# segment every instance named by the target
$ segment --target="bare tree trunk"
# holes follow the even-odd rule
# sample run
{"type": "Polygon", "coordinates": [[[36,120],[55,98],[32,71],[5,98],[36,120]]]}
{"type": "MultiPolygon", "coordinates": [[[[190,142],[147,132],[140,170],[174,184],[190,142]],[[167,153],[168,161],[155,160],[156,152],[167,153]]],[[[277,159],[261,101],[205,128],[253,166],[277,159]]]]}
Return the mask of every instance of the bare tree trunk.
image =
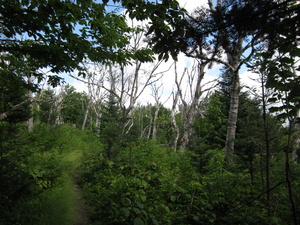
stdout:
{"type": "MultiPolygon", "coordinates": [[[[33,112],[33,102],[31,101],[29,106],[30,110],[31,116],[28,120],[27,122],[28,126],[28,131],[31,132],[33,128],[33,114],[32,116],[33,112]]],[[[28,78],[28,84],[31,85],[34,79],[34,78],[31,74],[28,78]]],[[[29,90],[28,93],[28,98],[32,100],[33,98],[33,94],[31,90],[29,90]]]]}
{"type": "MultiPolygon", "coordinates": [[[[189,81],[190,81],[189,85],[189,89],[191,97],[191,102],[187,103],[185,99],[183,99],[183,95],[178,95],[181,97],[181,101],[182,101],[185,108],[184,112],[183,113],[184,129],[180,147],[181,151],[185,151],[189,142],[189,138],[191,134],[192,130],[192,127],[195,120],[199,114],[200,98],[204,92],[206,92],[210,90],[213,86],[212,87],[208,87],[205,89],[202,88],[209,83],[203,85],[202,82],[204,78],[205,73],[205,69],[210,60],[201,60],[200,62],[198,61],[193,69],[190,73],[188,71],[189,81]],[[194,80],[195,81],[195,85],[193,85],[194,80]]],[[[180,87],[177,88],[180,89],[180,87]]]]}
{"type": "Polygon", "coordinates": [[[240,84],[238,72],[236,71],[232,81],[231,91],[230,108],[229,113],[227,130],[225,150],[225,161],[227,165],[231,165],[232,163],[234,151],[234,147],[236,131],[237,116],[238,114],[239,100],[240,84]]]}
{"type": "Polygon", "coordinates": [[[88,115],[90,107],[91,107],[91,99],[89,99],[88,102],[85,112],[84,119],[82,125],[81,130],[84,130],[86,125],[88,115]]]}
{"type": "MultiPolygon", "coordinates": [[[[229,166],[232,164],[234,151],[234,147],[236,132],[236,128],[238,112],[239,102],[240,85],[239,76],[239,70],[243,63],[245,61],[251,58],[254,53],[255,49],[252,47],[260,42],[259,35],[251,32],[242,34],[238,32],[232,32],[235,28],[232,29],[227,26],[226,16],[219,6],[222,2],[222,0],[214,1],[208,0],[208,3],[210,10],[215,13],[210,15],[218,20],[217,26],[221,26],[215,34],[215,36],[218,41],[219,46],[224,50],[227,57],[226,62],[219,58],[215,60],[223,64],[224,64],[227,70],[231,77],[230,105],[225,146],[225,153],[224,160],[226,165],[229,166]],[[241,58],[244,52],[249,49],[253,49],[247,55],[245,59],[241,58]]],[[[237,24],[231,24],[235,27],[237,24]]]]}
{"type": "MultiPolygon", "coordinates": [[[[267,112],[266,93],[266,88],[265,86],[266,82],[264,76],[264,74],[262,74],[261,79],[262,100],[263,117],[265,140],[266,155],[265,160],[266,181],[266,190],[270,190],[270,146],[269,129],[269,125],[267,117],[267,112]]],[[[268,212],[268,216],[272,215],[271,214],[270,205],[271,207],[271,199],[270,192],[267,192],[267,198],[268,212]]]]}
{"type": "Polygon", "coordinates": [[[96,112],[96,123],[95,121],[96,125],[96,134],[99,138],[100,135],[101,129],[101,116],[102,114],[98,112],[96,112]]]}
{"type": "Polygon", "coordinates": [[[149,105],[149,116],[150,120],[148,128],[147,140],[150,140],[151,132],[153,128],[153,118],[151,110],[151,105],[149,105]]]}
{"type": "Polygon", "coordinates": [[[179,130],[179,128],[176,121],[175,114],[175,109],[172,109],[171,115],[172,125],[173,132],[175,133],[174,137],[173,148],[174,151],[177,151],[177,145],[180,133],[179,130]]]}
{"type": "Polygon", "coordinates": [[[180,94],[181,96],[181,91],[180,87],[183,79],[183,77],[186,71],[186,68],[184,71],[179,81],[178,80],[177,65],[175,62],[175,79],[177,91],[176,90],[174,94],[173,92],[173,102],[171,111],[171,115],[172,127],[174,133],[175,133],[174,137],[173,148],[174,151],[177,151],[177,145],[180,133],[180,131],[176,121],[176,116],[175,118],[176,113],[176,109],[178,102],[180,94]]]}
{"type": "Polygon", "coordinates": [[[158,114],[160,109],[160,105],[158,104],[156,104],[156,107],[153,120],[152,133],[152,139],[156,139],[157,137],[157,122],[158,114]]]}
{"type": "Polygon", "coordinates": [[[155,82],[152,86],[151,84],[152,91],[152,95],[155,99],[155,111],[153,121],[152,135],[152,139],[156,139],[157,137],[157,126],[158,126],[157,122],[158,116],[160,109],[164,103],[168,101],[169,97],[163,104],[160,103],[160,99],[163,93],[163,90],[160,91],[161,87],[162,89],[163,84],[159,85],[161,86],[156,86],[155,82]]]}
{"type": "Polygon", "coordinates": [[[62,123],[61,118],[61,114],[62,104],[64,93],[64,88],[62,85],[61,90],[60,94],[59,92],[58,98],[55,104],[56,108],[56,116],[54,125],[56,126],[62,123]]]}

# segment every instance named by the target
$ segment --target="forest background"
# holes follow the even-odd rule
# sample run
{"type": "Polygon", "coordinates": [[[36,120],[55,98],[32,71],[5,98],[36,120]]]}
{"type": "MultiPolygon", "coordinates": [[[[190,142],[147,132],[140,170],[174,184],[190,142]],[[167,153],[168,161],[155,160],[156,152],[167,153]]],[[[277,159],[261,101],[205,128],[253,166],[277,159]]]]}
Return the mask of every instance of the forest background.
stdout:
{"type": "Polygon", "coordinates": [[[136,0],[106,1],[79,0],[75,1],[45,0],[20,0],[2,1],[0,10],[1,76],[0,80],[1,100],[0,110],[1,128],[0,176],[1,224],[58,224],[76,224],[74,201],[66,195],[74,182],[78,183],[86,201],[90,224],[299,224],[300,218],[299,117],[299,2],[290,0],[284,1],[263,0],[259,1],[209,0],[187,10],[175,0],[151,1],[136,0]],[[62,80],[66,75],[86,84],[86,92],[82,92],[62,80]],[[241,74],[247,69],[257,76],[250,82],[258,84],[254,89],[249,81],[243,84],[241,74]],[[64,201],[59,208],[58,201],[64,201]]]}

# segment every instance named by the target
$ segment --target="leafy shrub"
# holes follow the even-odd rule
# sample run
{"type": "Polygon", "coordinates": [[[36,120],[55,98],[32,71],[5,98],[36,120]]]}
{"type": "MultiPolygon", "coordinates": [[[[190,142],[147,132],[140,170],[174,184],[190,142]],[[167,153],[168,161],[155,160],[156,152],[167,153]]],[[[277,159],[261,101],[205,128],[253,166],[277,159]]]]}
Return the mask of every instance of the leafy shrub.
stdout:
{"type": "Polygon", "coordinates": [[[198,179],[189,162],[189,156],[185,154],[180,155],[170,151],[170,150],[156,145],[152,142],[145,142],[141,141],[138,145],[128,149],[124,149],[115,161],[110,161],[103,158],[101,154],[95,154],[87,160],[82,171],[82,178],[87,197],[93,212],[93,219],[104,224],[162,224],[174,224],[177,218],[176,214],[178,210],[188,212],[188,205],[182,206],[177,206],[176,201],[181,198],[185,199],[189,191],[185,189],[193,178],[198,179]]]}
{"type": "Polygon", "coordinates": [[[88,202],[92,209],[92,218],[95,224],[220,224],[289,224],[276,216],[268,217],[263,195],[261,195],[261,189],[253,186],[249,173],[242,171],[229,171],[224,169],[222,161],[223,157],[222,151],[208,151],[206,156],[208,160],[205,164],[205,174],[199,174],[193,164],[193,154],[189,152],[181,153],[176,153],[157,145],[153,142],[140,141],[137,145],[130,148],[120,150],[120,154],[112,161],[104,158],[101,151],[95,152],[89,155],[82,168],[82,182],[88,202]]]}
{"type": "MultiPolygon", "coordinates": [[[[83,132],[68,126],[62,126],[55,128],[46,126],[42,124],[34,127],[33,131],[29,132],[21,126],[13,133],[10,131],[2,145],[0,160],[1,165],[0,172],[0,201],[5,204],[0,204],[0,224],[37,224],[40,219],[43,208],[42,203],[46,193],[51,193],[56,192],[48,190],[58,190],[63,185],[65,177],[65,173],[79,165],[73,165],[75,160],[65,158],[67,153],[71,153],[72,157],[79,157],[74,152],[78,149],[82,152],[99,147],[98,143],[94,136],[87,131],[83,132]]],[[[5,126],[3,130],[7,130],[10,128],[5,126]]]]}

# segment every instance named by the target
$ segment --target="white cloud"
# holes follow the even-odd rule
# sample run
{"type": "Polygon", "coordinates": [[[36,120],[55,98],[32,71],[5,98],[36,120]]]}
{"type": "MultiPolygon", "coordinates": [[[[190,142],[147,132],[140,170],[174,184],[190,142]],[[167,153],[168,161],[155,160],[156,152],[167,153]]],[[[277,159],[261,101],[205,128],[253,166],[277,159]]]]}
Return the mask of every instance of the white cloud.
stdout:
{"type": "Polygon", "coordinates": [[[246,70],[240,74],[240,78],[241,86],[245,88],[246,90],[250,88],[253,89],[255,89],[259,91],[261,89],[261,85],[258,80],[259,79],[259,75],[250,71],[246,70]]]}
{"type": "Polygon", "coordinates": [[[87,84],[78,80],[74,79],[73,78],[74,82],[73,80],[72,85],[76,90],[78,92],[84,92],[88,93],[88,89],[87,84]]]}

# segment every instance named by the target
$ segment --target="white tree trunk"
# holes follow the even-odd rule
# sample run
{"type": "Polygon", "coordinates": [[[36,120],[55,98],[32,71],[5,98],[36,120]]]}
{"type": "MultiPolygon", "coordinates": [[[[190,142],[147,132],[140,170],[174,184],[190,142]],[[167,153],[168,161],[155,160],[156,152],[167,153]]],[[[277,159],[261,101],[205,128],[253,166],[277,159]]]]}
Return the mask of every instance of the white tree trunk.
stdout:
{"type": "Polygon", "coordinates": [[[173,131],[175,135],[174,134],[173,150],[176,151],[177,151],[177,145],[180,133],[179,128],[176,121],[175,114],[175,110],[173,109],[171,113],[172,127],[173,131]]]}
{"type": "MultiPolygon", "coordinates": [[[[27,122],[28,126],[28,131],[30,131],[31,132],[33,128],[33,123],[34,123],[33,119],[33,115],[31,115],[31,117],[29,118],[27,122]]],[[[34,77],[30,75],[28,78],[28,83],[30,86],[33,82],[34,77]]],[[[33,99],[33,94],[31,90],[29,90],[28,93],[28,98],[31,100],[33,99]]],[[[30,103],[29,109],[30,107],[30,113],[32,114],[33,112],[33,105],[32,100],[30,103]]]]}
{"type": "Polygon", "coordinates": [[[157,103],[154,116],[153,120],[152,135],[152,139],[156,139],[157,137],[157,122],[158,114],[160,109],[160,105],[158,104],[157,103]]]}
{"type": "Polygon", "coordinates": [[[57,100],[55,104],[56,108],[55,106],[56,110],[56,116],[54,125],[56,126],[62,123],[61,116],[62,103],[64,95],[64,88],[62,85],[61,90],[61,91],[58,96],[57,100]]]}
{"type": "Polygon", "coordinates": [[[231,89],[230,109],[229,112],[227,130],[226,140],[225,149],[225,161],[227,165],[231,165],[234,152],[234,147],[236,132],[236,126],[238,113],[239,101],[240,84],[238,72],[236,70],[236,74],[233,77],[231,89]]]}
{"type": "Polygon", "coordinates": [[[86,129],[85,128],[88,116],[89,110],[91,106],[91,99],[89,99],[88,102],[85,112],[84,118],[81,129],[82,130],[86,129]]]}

